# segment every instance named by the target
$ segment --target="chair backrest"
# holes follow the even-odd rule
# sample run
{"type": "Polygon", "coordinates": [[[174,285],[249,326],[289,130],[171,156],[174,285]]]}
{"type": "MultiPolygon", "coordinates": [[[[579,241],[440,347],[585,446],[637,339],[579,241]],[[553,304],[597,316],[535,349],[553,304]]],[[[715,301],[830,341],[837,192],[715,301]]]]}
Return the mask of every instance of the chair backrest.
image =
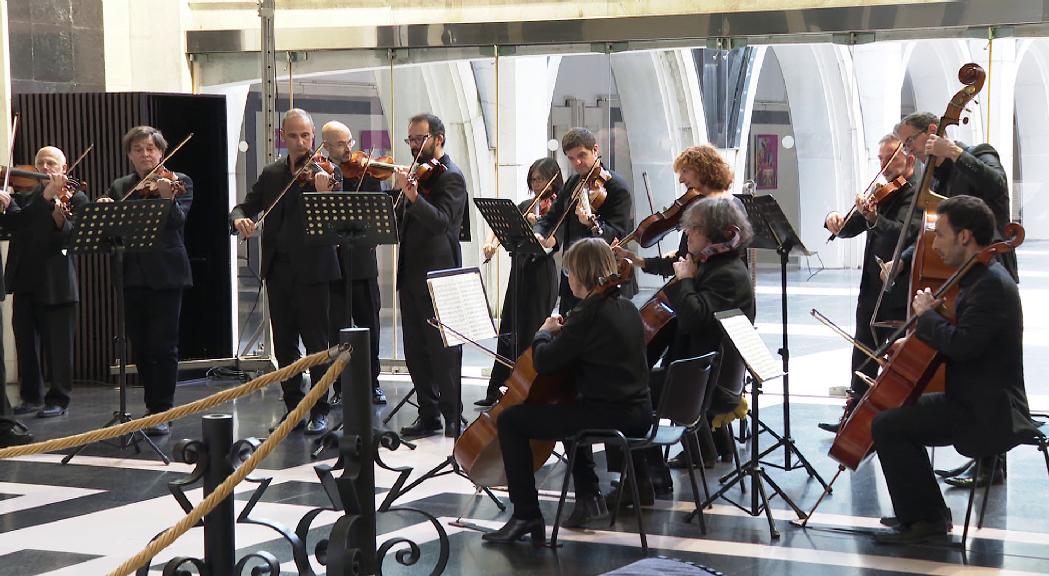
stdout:
{"type": "Polygon", "coordinates": [[[711,379],[712,385],[708,387],[707,394],[703,401],[702,414],[709,414],[717,398],[719,404],[724,404],[730,399],[737,399],[744,391],[746,367],[742,357],[731,342],[726,338],[719,350],[719,355],[711,379]]]}
{"type": "Polygon", "coordinates": [[[702,356],[678,360],[671,363],[668,369],[656,415],[657,419],[668,419],[678,425],[689,427],[694,426],[701,419],[703,401],[706,396],[712,368],[718,352],[711,352],[702,356]]]}

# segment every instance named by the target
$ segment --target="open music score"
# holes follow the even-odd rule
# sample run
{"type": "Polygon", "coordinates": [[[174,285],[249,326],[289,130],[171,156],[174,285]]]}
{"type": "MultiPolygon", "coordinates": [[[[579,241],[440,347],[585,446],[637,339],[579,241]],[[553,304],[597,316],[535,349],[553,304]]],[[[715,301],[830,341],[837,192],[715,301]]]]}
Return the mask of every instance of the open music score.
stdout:
{"type": "Polygon", "coordinates": [[[782,364],[774,357],[759,336],[754,326],[743,312],[739,308],[715,313],[715,317],[719,322],[723,331],[732,341],[752,376],[760,382],[764,382],[783,376],[782,364]]]}
{"type": "Polygon", "coordinates": [[[494,338],[498,336],[489,311],[489,307],[479,268],[473,267],[430,272],[427,276],[427,284],[437,319],[441,324],[440,331],[446,347],[468,343],[461,336],[475,341],[494,338]]]}

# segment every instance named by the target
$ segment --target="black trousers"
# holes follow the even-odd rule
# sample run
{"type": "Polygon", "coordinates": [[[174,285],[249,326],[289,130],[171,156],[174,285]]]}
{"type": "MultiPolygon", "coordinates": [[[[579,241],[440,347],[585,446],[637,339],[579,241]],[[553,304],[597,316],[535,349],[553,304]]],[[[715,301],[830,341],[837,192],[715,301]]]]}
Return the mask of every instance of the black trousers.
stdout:
{"type": "MultiPolygon", "coordinates": [[[[877,296],[876,291],[873,297],[862,293],[857,302],[856,314],[855,339],[871,349],[876,349],[878,345],[870,328],[870,323],[874,312],[877,296]]],[[[854,372],[859,371],[872,379],[876,379],[878,372],[878,364],[873,361],[868,361],[868,356],[853,346],[851,369],[851,391],[860,398],[869,388],[868,384],[856,376],[854,372]]],[[[898,320],[906,319],[906,308],[892,307],[883,306],[879,311],[879,321],[898,320]]],[[[878,332],[884,337],[889,332],[883,330],[878,332]]]]}
{"type": "MultiPolygon", "coordinates": [[[[290,262],[278,259],[274,261],[266,278],[267,300],[269,306],[275,355],[281,368],[289,365],[302,358],[299,345],[300,338],[308,355],[328,349],[329,295],[329,282],[306,284],[297,282],[290,262]]],[[[305,397],[303,376],[298,374],[282,382],[283,399],[288,412],[305,397]]],[[[327,397],[320,399],[311,410],[311,416],[327,415],[330,409],[327,397]]],[[[329,364],[321,364],[310,369],[311,382],[314,386],[320,381],[329,364]]]]}
{"type": "Polygon", "coordinates": [[[182,289],[156,290],[145,287],[126,287],[125,292],[126,326],[132,350],[132,359],[137,368],[140,381],[144,388],[144,400],[147,410],[152,414],[173,408],[178,369],[179,322],[182,299],[182,289]]]}
{"type": "MultiPolygon", "coordinates": [[[[12,407],[6,392],[6,370],[3,337],[0,337],[0,393],[0,416],[10,416],[13,412],[12,407]]],[[[2,307],[0,307],[0,326],[2,326],[2,307]]]]}
{"type": "Polygon", "coordinates": [[[582,301],[572,293],[567,276],[563,271],[560,276],[559,291],[558,293],[559,297],[558,310],[559,314],[563,316],[577,304],[582,301]]]}
{"type": "Polygon", "coordinates": [[[873,418],[871,432],[897,519],[906,524],[921,520],[933,522],[950,519],[950,514],[936,481],[926,449],[927,446],[945,446],[953,444],[952,423],[968,419],[966,412],[948,401],[942,393],[924,394],[916,404],[886,411],[873,418]]]}
{"type": "Polygon", "coordinates": [[[399,298],[402,314],[401,320],[405,359],[417,397],[420,418],[431,421],[443,415],[448,423],[454,423],[462,411],[460,384],[461,380],[462,346],[445,347],[439,331],[426,322],[435,316],[428,290],[424,284],[420,286],[402,286],[399,291],[399,298]]]}
{"type": "Polygon", "coordinates": [[[20,395],[23,402],[35,404],[43,403],[66,407],[70,404],[74,357],[74,338],[76,315],[76,304],[72,302],[63,304],[45,304],[38,301],[32,292],[15,294],[13,298],[12,324],[18,361],[20,395]],[[45,396],[44,373],[41,356],[42,350],[47,362],[47,374],[50,385],[45,396]]]}
{"type": "MultiPolygon", "coordinates": [[[[346,286],[343,280],[330,283],[330,308],[329,317],[331,329],[329,336],[329,345],[336,345],[339,341],[339,330],[354,325],[361,328],[368,328],[370,335],[372,384],[373,388],[379,388],[380,364],[379,360],[380,338],[380,316],[381,299],[377,278],[350,280],[351,311],[347,319],[346,286]]],[[[341,378],[334,383],[335,391],[341,391],[341,378]]]]}
{"type": "MultiPolygon", "coordinates": [[[[525,272],[520,278],[516,265],[512,266],[509,280],[503,302],[497,351],[501,356],[515,360],[530,346],[536,332],[552,311],[557,293],[557,276],[555,267],[552,259],[545,257],[541,260],[524,265],[525,272]],[[520,298],[515,292],[517,284],[521,292],[520,298]],[[516,334],[516,348],[514,340],[516,334]]],[[[499,389],[511,375],[511,369],[498,362],[494,362],[486,394],[489,398],[498,396],[499,389]]]]}
{"type": "MultiPolygon", "coordinates": [[[[648,431],[652,418],[650,405],[579,402],[581,403],[552,405],[526,404],[510,407],[499,416],[498,423],[500,445],[503,456],[510,498],[514,506],[513,516],[520,519],[541,518],[534,476],[529,439],[561,440],[584,429],[618,429],[628,437],[644,435],[648,431]]],[[[598,479],[595,472],[592,449],[588,446],[579,446],[572,472],[577,501],[597,495],[599,488],[598,479]]]]}

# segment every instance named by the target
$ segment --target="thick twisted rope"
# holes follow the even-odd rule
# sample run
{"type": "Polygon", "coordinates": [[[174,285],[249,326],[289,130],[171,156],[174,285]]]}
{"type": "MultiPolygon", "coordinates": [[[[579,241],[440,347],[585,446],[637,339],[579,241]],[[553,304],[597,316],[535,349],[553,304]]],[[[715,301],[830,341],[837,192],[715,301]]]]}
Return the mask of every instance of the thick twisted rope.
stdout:
{"type": "Polygon", "coordinates": [[[320,381],[310,391],[252,455],[206,498],[176,524],[164,532],[144,549],[111,572],[108,576],[126,576],[149,561],[183,534],[198,523],[220,503],[232,494],[235,487],[262,462],[305,416],[319,399],[326,394],[349,360],[352,350],[347,349],[339,353],[320,381]]]}
{"type": "Polygon", "coordinates": [[[0,459],[57,451],[126,435],[150,427],[185,417],[214,407],[252,393],[276,381],[280,381],[302,372],[311,367],[328,362],[338,355],[339,347],[335,347],[309,355],[282,369],[266,374],[240,386],[216,393],[200,400],[118,425],[94,430],[71,436],[23,445],[0,449],[0,459]]]}

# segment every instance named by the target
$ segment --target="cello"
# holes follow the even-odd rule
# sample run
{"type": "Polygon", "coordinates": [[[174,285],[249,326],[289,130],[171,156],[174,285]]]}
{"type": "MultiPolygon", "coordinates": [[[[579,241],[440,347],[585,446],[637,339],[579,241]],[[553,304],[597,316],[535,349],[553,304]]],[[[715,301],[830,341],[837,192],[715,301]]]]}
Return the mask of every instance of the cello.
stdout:
{"type": "MultiPolygon", "coordinates": [[[[570,369],[565,369],[549,374],[539,374],[534,367],[531,347],[528,347],[513,365],[512,373],[505,382],[506,390],[501,399],[490,409],[482,413],[466,429],[455,443],[453,451],[454,458],[473,482],[480,487],[506,485],[506,478],[498,434],[498,417],[507,408],[521,404],[551,404],[570,403],[575,401],[576,393],[570,369]]],[[[606,297],[610,291],[626,282],[632,277],[633,267],[627,259],[618,261],[618,272],[603,279],[574,310],[593,299],[606,297]]],[[[534,471],[542,467],[552,454],[556,441],[533,440],[531,444],[534,471]]]]}
{"type": "MultiPolygon", "coordinates": [[[[828,454],[843,466],[855,470],[872,450],[871,424],[875,416],[884,411],[915,403],[928,384],[943,367],[943,355],[912,333],[899,340],[918,320],[913,314],[908,320],[889,340],[888,350],[877,350],[874,354],[879,357],[888,352],[878,377],[848,418],[844,421],[828,454]]],[[[959,281],[978,263],[987,265],[999,254],[1015,250],[1024,240],[1024,229],[1019,223],[1009,223],[1005,230],[1008,239],[991,245],[971,257],[958,269],[953,272],[934,293],[935,300],[943,300],[937,310],[953,322],[953,314],[948,315],[946,298],[951,295],[957,296],[959,281]]]]}

